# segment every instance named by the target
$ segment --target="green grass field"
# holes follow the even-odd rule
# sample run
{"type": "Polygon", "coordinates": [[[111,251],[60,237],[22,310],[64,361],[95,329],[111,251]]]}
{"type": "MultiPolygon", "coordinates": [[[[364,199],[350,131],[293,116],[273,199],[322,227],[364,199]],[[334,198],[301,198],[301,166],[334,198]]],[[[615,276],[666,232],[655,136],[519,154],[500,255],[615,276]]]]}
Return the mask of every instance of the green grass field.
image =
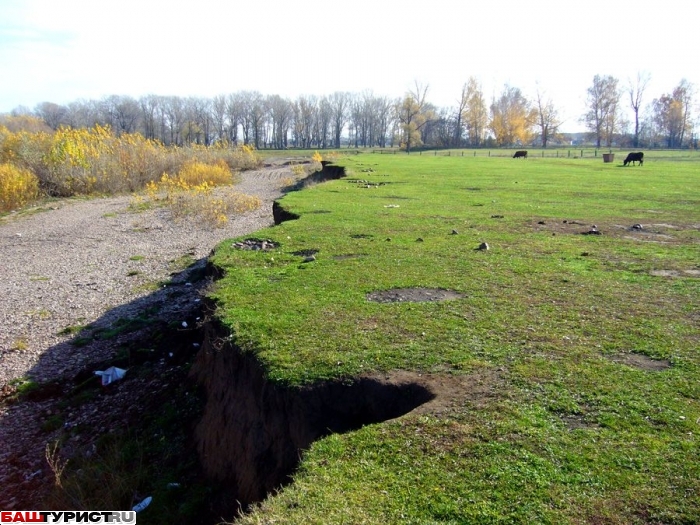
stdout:
{"type": "Polygon", "coordinates": [[[232,329],[239,347],[256,355],[271,381],[289,386],[404,369],[474,387],[433,412],[427,410],[318,441],[304,455],[293,482],[241,520],[245,523],[696,523],[700,514],[700,331],[700,157],[648,156],[643,167],[626,167],[597,158],[531,158],[526,160],[462,155],[384,155],[367,153],[338,159],[347,171],[347,178],[320,184],[286,195],[281,204],[301,217],[254,235],[279,244],[271,251],[242,251],[223,243],[212,260],[226,272],[211,292],[223,322],[232,329]],[[452,301],[383,303],[368,301],[369,293],[407,287],[451,289],[463,297],[452,301]],[[587,234],[594,225],[601,235],[587,234]],[[316,261],[302,262],[312,252],[316,261]],[[491,249],[477,250],[484,241],[491,249]]]}

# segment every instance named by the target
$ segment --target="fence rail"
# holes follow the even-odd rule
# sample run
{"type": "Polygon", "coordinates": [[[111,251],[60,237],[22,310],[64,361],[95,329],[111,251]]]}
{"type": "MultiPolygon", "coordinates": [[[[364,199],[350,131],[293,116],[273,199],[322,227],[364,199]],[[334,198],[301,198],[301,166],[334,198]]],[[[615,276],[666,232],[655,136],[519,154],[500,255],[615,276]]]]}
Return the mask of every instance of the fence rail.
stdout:
{"type": "MultiPolygon", "coordinates": [[[[665,149],[650,149],[640,148],[636,150],[628,148],[569,148],[545,149],[539,148],[537,149],[527,149],[528,158],[566,158],[570,159],[593,158],[603,159],[604,154],[616,154],[623,156],[632,151],[643,151],[649,156],[670,159],[678,159],[683,158],[700,160],[700,150],[677,149],[673,150],[665,149]]],[[[503,158],[512,157],[516,151],[524,150],[526,148],[512,149],[450,149],[416,150],[409,152],[395,148],[376,148],[369,150],[372,154],[414,155],[419,156],[428,155],[433,156],[484,157],[492,157],[503,158]]]]}

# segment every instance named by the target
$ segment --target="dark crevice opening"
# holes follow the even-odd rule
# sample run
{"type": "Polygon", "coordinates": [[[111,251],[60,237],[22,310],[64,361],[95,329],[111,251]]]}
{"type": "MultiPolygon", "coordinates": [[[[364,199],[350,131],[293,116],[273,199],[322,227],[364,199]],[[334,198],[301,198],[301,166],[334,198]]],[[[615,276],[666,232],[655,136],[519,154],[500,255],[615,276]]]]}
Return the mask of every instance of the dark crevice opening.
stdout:
{"type": "Polygon", "coordinates": [[[231,516],[264,499],[291,481],[304,453],[313,442],[333,433],[344,433],[402,416],[434,398],[433,392],[425,386],[403,379],[392,380],[391,376],[363,377],[346,380],[327,381],[300,387],[281,386],[268,381],[260,364],[253,355],[243,352],[233,344],[224,327],[213,321],[207,325],[204,344],[192,372],[206,392],[206,408],[194,435],[204,472],[221,487],[214,503],[221,515],[231,516]]]}

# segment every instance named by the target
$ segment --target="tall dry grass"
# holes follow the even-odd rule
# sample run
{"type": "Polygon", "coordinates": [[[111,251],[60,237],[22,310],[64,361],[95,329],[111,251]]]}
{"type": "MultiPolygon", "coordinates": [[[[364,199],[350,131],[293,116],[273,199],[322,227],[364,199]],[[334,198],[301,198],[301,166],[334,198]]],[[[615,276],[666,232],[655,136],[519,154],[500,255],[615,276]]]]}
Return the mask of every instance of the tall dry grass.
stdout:
{"type": "MultiPolygon", "coordinates": [[[[235,213],[241,213],[257,209],[262,203],[258,197],[243,194],[234,190],[229,185],[236,180],[236,176],[222,159],[212,164],[194,161],[187,162],[173,177],[164,173],[158,182],[152,181],[146,185],[146,194],[148,201],[165,205],[171,210],[173,218],[180,219],[187,217],[195,217],[202,220],[204,224],[214,227],[223,227],[228,221],[228,216],[235,213]],[[225,189],[217,188],[219,186],[229,186],[225,189]]],[[[137,196],[136,206],[142,204],[141,196],[137,196]]]]}
{"type": "MultiPolygon", "coordinates": [[[[238,171],[256,167],[262,162],[252,147],[220,143],[215,146],[167,147],[156,141],[150,140],[137,133],[116,135],[107,127],[99,126],[88,129],[61,128],[55,132],[21,129],[13,131],[0,124],[0,164],[8,164],[19,170],[26,170],[36,177],[40,194],[62,197],[95,194],[115,194],[135,192],[144,188],[150,183],[158,183],[164,174],[181,172],[185,176],[197,177],[196,170],[207,164],[209,173],[219,170],[231,182],[238,171]]],[[[37,197],[29,190],[21,201],[26,202],[37,197]]],[[[12,205],[0,195],[2,209],[12,205]]]]}

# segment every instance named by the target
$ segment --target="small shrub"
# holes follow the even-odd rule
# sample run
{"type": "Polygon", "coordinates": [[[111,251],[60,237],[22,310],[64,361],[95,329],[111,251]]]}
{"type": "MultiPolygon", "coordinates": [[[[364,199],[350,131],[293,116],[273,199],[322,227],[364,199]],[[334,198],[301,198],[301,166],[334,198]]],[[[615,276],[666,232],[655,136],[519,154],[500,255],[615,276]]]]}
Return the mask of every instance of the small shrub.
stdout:
{"type": "Polygon", "coordinates": [[[6,163],[0,165],[0,211],[9,211],[20,207],[36,199],[39,193],[39,185],[37,177],[27,169],[18,167],[12,164],[6,163]]]}
{"type": "Polygon", "coordinates": [[[233,181],[233,176],[229,167],[224,160],[219,160],[211,164],[207,164],[195,161],[186,163],[180,170],[177,177],[186,187],[199,186],[205,183],[209,185],[214,186],[229,184],[233,181]]]}

